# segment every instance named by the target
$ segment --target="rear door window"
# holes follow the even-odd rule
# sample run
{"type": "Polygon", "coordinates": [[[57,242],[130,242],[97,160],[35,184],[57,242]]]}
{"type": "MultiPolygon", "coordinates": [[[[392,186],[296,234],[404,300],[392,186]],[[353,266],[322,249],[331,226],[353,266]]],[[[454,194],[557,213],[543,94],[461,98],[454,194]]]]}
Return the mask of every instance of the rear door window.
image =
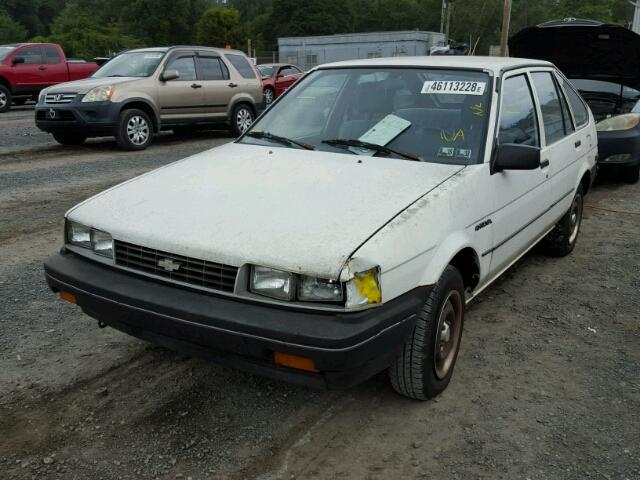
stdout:
{"type": "Polygon", "coordinates": [[[227,54],[226,57],[229,61],[243,78],[252,79],[256,78],[256,74],[253,68],[250,64],[248,60],[243,56],[234,54],[227,54]]]}
{"type": "Polygon", "coordinates": [[[511,143],[528,145],[533,146],[539,146],[539,136],[536,112],[530,86],[526,76],[524,74],[507,78],[504,82],[502,96],[502,102],[500,116],[500,122],[498,140],[499,144],[511,143]]]}
{"type": "Polygon", "coordinates": [[[577,127],[580,127],[584,125],[588,122],[588,112],[584,102],[581,98],[570,85],[566,82],[560,82],[563,84],[565,93],[570,104],[572,109],[575,121],[577,127]]]}
{"type": "Polygon", "coordinates": [[[570,131],[565,124],[566,123],[559,95],[554,81],[551,72],[535,72],[531,74],[533,83],[536,90],[542,113],[542,118],[544,126],[546,144],[550,145],[562,139],[570,131]]]}
{"type": "Polygon", "coordinates": [[[49,46],[45,46],[44,51],[47,65],[48,64],[56,64],[61,63],[62,60],[60,55],[57,49],[53,47],[49,46]]]}
{"type": "Polygon", "coordinates": [[[198,59],[200,70],[200,75],[202,80],[225,80],[229,78],[228,71],[219,58],[213,57],[200,56],[198,59]]]}

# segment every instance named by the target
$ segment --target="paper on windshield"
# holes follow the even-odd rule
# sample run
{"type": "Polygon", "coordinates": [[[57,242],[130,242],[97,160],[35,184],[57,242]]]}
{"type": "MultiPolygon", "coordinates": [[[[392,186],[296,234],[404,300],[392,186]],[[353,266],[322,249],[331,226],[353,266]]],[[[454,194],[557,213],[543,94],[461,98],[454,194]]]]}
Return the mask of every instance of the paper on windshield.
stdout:
{"type": "Polygon", "coordinates": [[[440,81],[425,81],[421,93],[424,94],[447,94],[470,95],[483,95],[486,87],[486,82],[476,81],[466,81],[442,80],[440,81]]]}
{"type": "MultiPolygon", "coordinates": [[[[359,138],[360,141],[371,143],[378,145],[385,146],[393,140],[410,126],[411,122],[395,115],[390,114],[385,117],[359,138]]],[[[360,155],[373,155],[375,151],[351,146],[350,150],[360,155]]]]}

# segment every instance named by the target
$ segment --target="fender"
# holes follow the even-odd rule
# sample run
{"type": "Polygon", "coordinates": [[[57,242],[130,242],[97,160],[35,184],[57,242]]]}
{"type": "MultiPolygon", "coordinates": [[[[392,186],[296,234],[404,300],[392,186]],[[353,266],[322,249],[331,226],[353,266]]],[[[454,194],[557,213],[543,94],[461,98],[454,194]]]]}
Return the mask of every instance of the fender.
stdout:
{"type": "Polygon", "coordinates": [[[129,105],[133,103],[143,103],[147,105],[154,113],[154,119],[153,119],[156,131],[159,131],[161,126],[160,114],[153,101],[148,95],[144,94],[140,94],[140,96],[131,97],[127,97],[127,99],[121,103],[120,107],[118,110],[118,115],[129,105]]]}
{"type": "Polygon", "coordinates": [[[9,80],[4,76],[0,76],[0,84],[5,86],[6,87],[12,92],[13,92],[13,87],[9,80]]]}
{"type": "Polygon", "coordinates": [[[229,107],[227,111],[227,115],[230,119],[234,108],[235,108],[238,103],[246,103],[250,105],[254,111],[254,115],[257,115],[257,108],[254,100],[249,94],[243,93],[239,93],[235,96],[234,96],[229,104],[229,107]]]}
{"type": "Polygon", "coordinates": [[[447,266],[457,254],[466,248],[470,248],[474,252],[479,270],[481,284],[485,272],[487,271],[490,257],[482,259],[476,250],[469,235],[466,231],[455,231],[445,238],[434,250],[432,257],[423,273],[418,285],[432,285],[436,283],[447,266]]]}

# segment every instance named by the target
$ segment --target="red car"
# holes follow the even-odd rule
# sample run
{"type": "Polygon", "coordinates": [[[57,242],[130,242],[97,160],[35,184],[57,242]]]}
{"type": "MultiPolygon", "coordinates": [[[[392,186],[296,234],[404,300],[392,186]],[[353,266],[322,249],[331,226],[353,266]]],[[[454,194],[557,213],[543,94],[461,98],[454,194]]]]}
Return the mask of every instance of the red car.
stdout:
{"type": "Polygon", "coordinates": [[[60,45],[43,43],[24,43],[21,44],[0,45],[0,113],[8,111],[13,103],[21,105],[31,98],[36,98],[40,90],[55,84],[82,79],[91,75],[98,69],[97,64],[83,61],[67,59],[60,45]]]}
{"type": "Polygon", "coordinates": [[[264,93],[265,103],[270,104],[304,74],[297,66],[286,64],[263,64],[257,66],[262,78],[262,82],[264,93]]]}

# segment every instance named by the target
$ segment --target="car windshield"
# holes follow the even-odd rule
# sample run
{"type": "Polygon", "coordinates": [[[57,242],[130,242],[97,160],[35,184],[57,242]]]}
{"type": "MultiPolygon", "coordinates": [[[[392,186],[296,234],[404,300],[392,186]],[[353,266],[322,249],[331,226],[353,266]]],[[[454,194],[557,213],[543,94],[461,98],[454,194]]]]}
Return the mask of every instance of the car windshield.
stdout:
{"type": "Polygon", "coordinates": [[[483,161],[484,141],[490,104],[491,80],[488,74],[478,71],[417,68],[341,68],[318,70],[306,76],[256,122],[240,142],[287,148],[308,148],[352,155],[387,156],[394,158],[453,164],[471,164],[483,161]]]}
{"type": "Polygon", "coordinates": [[[269,66],[258,66],[258,68],[262,77],[270,77],[274,74],[275,67],[269,66]]]}
{"type": "Polygon", "coordinates": [[[94,78],[113,77],[149,77],[155,72],[159,64],[164,56],[164,52],[145,51],[147,52],[130,52],[121,54],[111,60],[101,67],[93,76],[94,78]]]}
{"type": "MultiPolygon", "coordinates": [[[[599,80],[585,79],[570,79],[570,81],[579,91],[584,92],[602,93],[620,96],[621,92],[621,84],[613,82],[599,80]]],[[[640,91],[630,87],[622,86],[622,96],[632,99],[636,99],[640,97],[640,91]]]]}
{"type": "Polygon", "coordinates": [[[4,60],[16,47],[12,46],[0,46],[0,61],[4,60]]]}

